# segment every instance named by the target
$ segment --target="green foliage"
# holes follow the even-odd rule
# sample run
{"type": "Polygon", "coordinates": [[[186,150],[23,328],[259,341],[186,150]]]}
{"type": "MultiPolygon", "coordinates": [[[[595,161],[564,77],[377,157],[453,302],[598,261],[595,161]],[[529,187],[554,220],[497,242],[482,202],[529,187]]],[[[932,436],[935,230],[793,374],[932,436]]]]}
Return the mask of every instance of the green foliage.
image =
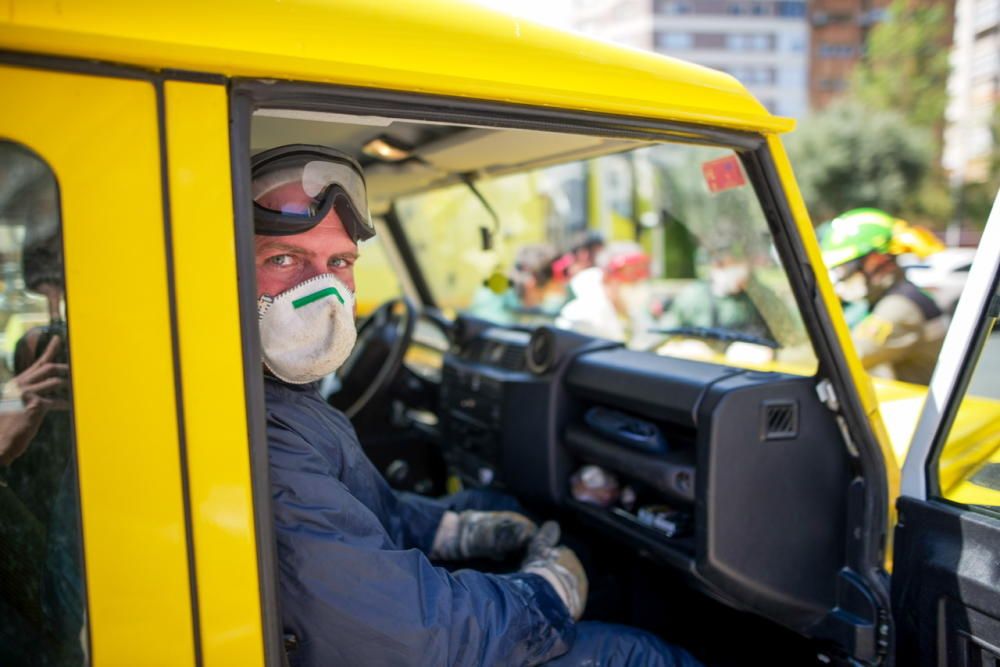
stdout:
{"type": "Polygon", "coordinates": [[[851,91],[845,100],[806,120],[787,143],[808,208],[817,221],[825,220],[853,207],[874,206],[932,227],[942,228],[951,216],[953,198],[949,191],[946,175],[939,165],[949,69],[948,48],[950,41],[949,6],[945,3],[923,3],[912,0],[894,0],[885,19],[870,32],[865,57],[855,70],[851,91]]]}
{"type": "Polygon", "coordinates": [[[940,129],[947,100],[947,80],[949,72],[948,49],[950,42],[950,22],[948,18],[948,3],[935,3],[920,5],[909,0],[895,0],[889,9],[886,20],[875,27],[869,35],[866,55],[855,71],[853,91],[859,101],[870,108],[885,110],[892,109],[903,113],[912,124],[940,129]]]}
{"type": "Polygon", "coordinates": [[[803,196],[813,218],[817,223],[831,218],[844,211],[859,207],[876,207],[896,215],[920,219],[939,216],[941,212],[930,210],[924,190],[934,162],[934,144],[930,130],[913,126],[899,113],[892,111],[873,111],[850,100],[837,103],[807,119],[787,140],[787,146],[803,196]]]}

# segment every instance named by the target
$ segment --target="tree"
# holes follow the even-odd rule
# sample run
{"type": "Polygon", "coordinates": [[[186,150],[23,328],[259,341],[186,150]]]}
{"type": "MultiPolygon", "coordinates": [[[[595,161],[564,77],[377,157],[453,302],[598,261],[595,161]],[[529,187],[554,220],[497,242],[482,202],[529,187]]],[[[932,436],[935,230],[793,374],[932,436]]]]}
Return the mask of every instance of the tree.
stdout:
{"type": "Polygon", "coordinates": [[[905,115],[910,123],[917,126],[935,128],[936,139],[940,139],[947,100],[947,83],[949,72],[948,52],[951,41],[951,14],[953,3],[945,2],[920,3],[913,0],[895,0],[889,9],[885,20],[872,29],[869,34],[865,56],[856,68],[852,89],[857,99],[870,109],[895,110],[905,115]]]}
{"type": "Polygon", "coordinates": [[[801,190],[814,221],[821,222],[852,208],[867,206],[881,208],[893,214],[923,221],[929,216],[937,218],[937,213],[929,210],[922,192],[934,161],[934,143],[931,130],[914,126],[896,111],[873,111],[852,100],[843,100],[808,118],[786,141],[801,190]]]}
{"type": "Polygon", "coordinates": [[[869,34],[864,57],[855,70],[851,90],[852,97],[870,110],[893,111],[901,115],[912,128],[925,128],[930,131],[919,138],[927,150],[927,167],[918,183],[911,181],[912,189],[896,213],[918,219],[928,226],[942,228],[951,219],[955,201],[948,184],[948,177],[941,164],[948,77],[950,68],[948,52],[951,42],[953,2],[942,2],[938,0],[894,0],[883,22],[874,27],[869,34]]]}

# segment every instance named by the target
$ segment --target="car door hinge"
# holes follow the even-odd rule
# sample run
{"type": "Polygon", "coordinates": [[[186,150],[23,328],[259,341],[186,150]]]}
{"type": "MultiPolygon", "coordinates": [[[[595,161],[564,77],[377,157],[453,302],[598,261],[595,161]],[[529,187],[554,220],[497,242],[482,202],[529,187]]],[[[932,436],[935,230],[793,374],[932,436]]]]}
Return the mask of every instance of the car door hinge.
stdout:
{"type": "Polygon", "coordinates": [[[855,443],[845,420],[841,412],[841,404],[834,388],[832,384],[829,380],[824,378],[819,381],[816,386],[816,392],[819,399],[834,415],[838,427],[841,433],[846,447],[850,455],[854,458],[859,458],[860,453],[855,443]]]}

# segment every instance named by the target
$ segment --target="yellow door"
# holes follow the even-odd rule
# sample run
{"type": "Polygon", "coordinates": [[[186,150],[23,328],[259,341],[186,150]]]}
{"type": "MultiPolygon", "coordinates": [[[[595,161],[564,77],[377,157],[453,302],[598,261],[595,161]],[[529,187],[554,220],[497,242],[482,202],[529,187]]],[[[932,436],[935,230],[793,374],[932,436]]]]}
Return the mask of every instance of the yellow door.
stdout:
{"type": "MultiPolygon", "coordinates": [[[[4,584],[26,583],[18,601],[24,633],[40,633],[33,652],[55,645],[68,655],[89,657],[94,665],[194,665],[197,651],[189,525],[185,517],[183,458],[164,208],[156,85],[147,80],[0,65],[0,157],[4,162],[0,178],[15,186],[18,175],[40,173],[49,179],[34,194],[8,198],[0,213],[6,290],[20,300],[5,313],[4,372],[19,386],[8,358],[34,328],[51,328],[65,321],[68,341],[68,400],[60,408],[54,394],[42,394],[51,415],[62,414],[70,449],[64,472],[51,472],[49,491],[57,499],[38,498],[17,504],[21,525],[33,527],[20,533],[3,556],[19,567],[32,565],[17,549],[41,555],[43,566],[22,579],[12,576],[4,584]],[[51,282],[65,285],[53,289],[34,278],[39,294],[28,289],[38,269],[28,263],[30,238],[49,228],[61,230],[62,265],[52,270],[51,282]],[[40,303],[49,302],[37,313],[22,305],[40,303]],[[25,547],[25,534],[35,540],[25,547]]],[[[1,472],[21,481],[16,468],[33,456],[44,469],[51,461],[43,455],[48,443],[31,442],[22,452],[12,448],[1,472]]],[[[19,664],[17,637],[7,637],[3,649],[15,652],[7,664],[19,664]]],[[[24,418],[16,396],[9,400],[11,420],[24,418]]],[[[5,507],[0,523],[9,522],[15,511],[5,507]]],[[[28,406],[28,392],[18,399],[28,406]]]]}
{"type": "MultiPolygon", "coordinates": [[[[178,347],[196,577],[201,659],[205,667],[235,665],[250,667],[264,663],[260,595],[244,377],[230,159],[228,97],[224,84],[167,81],[164,86],[165,118],[173,266],[177,314],[178,347]]],[[[258,505],[266,509],[267,490],[264,486],[258,505]]],[[[260,375],[259,363],[249,365],[248,371],[260,375]]],[[[266,466],[266,444],[261,441],[261,458],[266,466]]],[[[268,542],[260,550],[267,555],[273,547],[268,542]]],[[[272,620],[276,622],[276,610],[271,608],[272,620]]]]}

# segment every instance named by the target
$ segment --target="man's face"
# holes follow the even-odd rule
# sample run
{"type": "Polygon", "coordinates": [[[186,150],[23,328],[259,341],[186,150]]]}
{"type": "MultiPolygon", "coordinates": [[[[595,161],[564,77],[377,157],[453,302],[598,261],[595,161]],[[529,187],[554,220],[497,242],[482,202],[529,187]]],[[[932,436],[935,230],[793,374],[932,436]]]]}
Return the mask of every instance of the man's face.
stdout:
{"type": "MultiPolygon", "coordinates": [[[[285,236],[270,236],[256,235],[255,240],[255,263],[259,297],[264,294],[275,296],[313,277],[326,273],[332,273],[349,288],[355,290],[353,267],[358,257],[357,245],[351,239],[337,213],[331,208],[329,214],[317,225],[307,232],[285,236]]],[[[276,189],[260,198],[259,202],[270,208],[279,209],[285,205],[305,202],[308,198],[298,184],[291,183],[276,189]]]]}
{"type": "Polygon", "coordinates": [[[712,293],[718,297],[734,296],[744,291],[748,284],[751,272],[749,265],[746,261],[729,257],[724,257],[713,260],[709,270],[709,280],[712,293]]]}

